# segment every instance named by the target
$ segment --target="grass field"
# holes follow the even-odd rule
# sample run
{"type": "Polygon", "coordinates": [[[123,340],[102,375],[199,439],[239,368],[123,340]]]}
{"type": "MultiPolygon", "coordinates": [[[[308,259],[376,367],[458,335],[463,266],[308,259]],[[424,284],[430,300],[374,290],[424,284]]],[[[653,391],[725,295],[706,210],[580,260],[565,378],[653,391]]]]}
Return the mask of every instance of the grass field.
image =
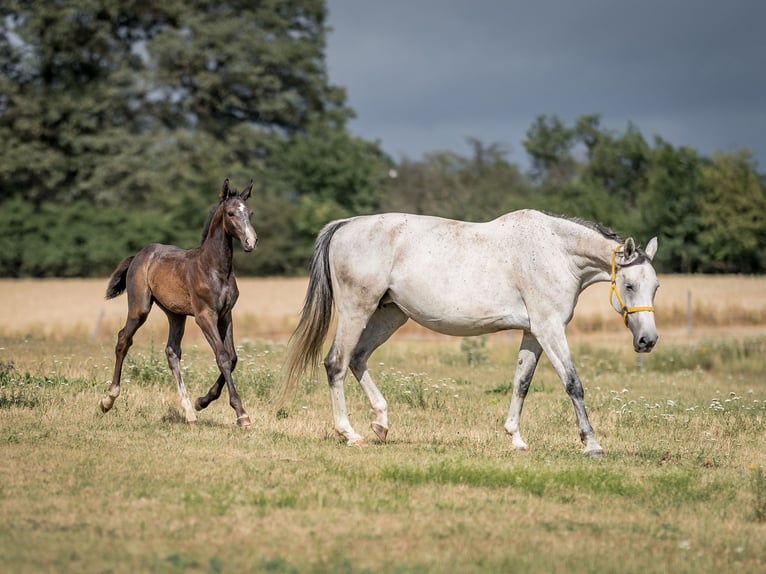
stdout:
{"type": "MultiPolygon", "coordinates": [[[[371,365],[389,405],[391,427],[388,444],[374,442],[364,397],[350,376],[346,385],[352,423],[371,440],[366,448],[348,448],[334,435],[325,382],[306,380],[278,417],[269,396],[280,381],[286,341],[298,315],[306,284],[304,280],[243,280],[235,321],[240,362],[234,377],[254,425],[240,431],[225,397],[201,413],[196,427],[185,425],[164,355],[165,321],[160,311],[138,335],[125,367],[123,393],[110,413],[102,415],[96,407],[111,375],[114,339],[126,309],[125,298],[104,302],[105,281],[0,281],[0,564],[9,572],[764,572],[766,561],[766,278],[663,277],[657,298],[658,348],[639,365],[619,316],[608,309],[607,289],[591,288],[582,295],[569,337],[584,386],[590,418],[607,456],[599,461],[582,457],[572,405],[546,360],[541,363],[526,404],[521,426],[531,451],[514,453],[503,430],[519,335],[515,333],[476,339],[438,338],[410,325],[372,357],[371,365]],[[687,327],[687,301],[691,292],[692,330],[687,327]]],[[[198,330],[189,323],[182,366],[192,397],[202,394],[217,376],[212,355],[198,330]]]]}

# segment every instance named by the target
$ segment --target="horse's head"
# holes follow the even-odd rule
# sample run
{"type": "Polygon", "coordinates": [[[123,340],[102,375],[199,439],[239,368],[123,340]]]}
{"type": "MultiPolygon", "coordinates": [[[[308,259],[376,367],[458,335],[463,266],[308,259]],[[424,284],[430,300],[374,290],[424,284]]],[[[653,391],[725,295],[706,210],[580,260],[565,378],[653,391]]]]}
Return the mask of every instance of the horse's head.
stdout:
{"type": "Polygon", "coordinates": [[[254,249],[257,241],[257,236],[250,220],[253,212],[246,202],[251,195],[253,184],[252,180],[243,192],[239,193],[229,186],[228,178],[224,181],[221,194],[223,225],[225,231],[229,236],[237,238],[240,242],[245,252],[249,252],[254,249]]]}
{"type": "Polygon", "coordinates": [[[654,308],[654,297],[659,284],[652,262],[658,247],[657,238],[653,237],[644,250],[637,248],[633,239],[629,238],[622,244],[615,248],[612,255],[610,301],[616,311],[622,315],[626,325],[632,332],[635,352],[650,352],[657,342],[658,335],[655,323],[654,308]]]}

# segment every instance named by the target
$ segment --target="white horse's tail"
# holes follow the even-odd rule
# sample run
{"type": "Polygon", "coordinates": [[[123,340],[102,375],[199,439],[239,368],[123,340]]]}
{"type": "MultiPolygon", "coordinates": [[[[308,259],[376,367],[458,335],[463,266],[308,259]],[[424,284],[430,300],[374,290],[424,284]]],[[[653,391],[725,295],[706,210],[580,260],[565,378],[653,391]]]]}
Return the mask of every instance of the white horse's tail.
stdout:
{"type": "Polygon", "coordinates": [[[317,238],[311,259],[309,283],[299,322],[288,343],[288,352],[285,365],[286,377],[279,396],[280,405],[295,389],[302,374],[311,366],[312,377],[316,375],[317,363],[331,323],[333,307],[333,292],[329,256],[329,247],[334,234],[350,220],[346,219],[332,222],[324,227],[317,238]]]}

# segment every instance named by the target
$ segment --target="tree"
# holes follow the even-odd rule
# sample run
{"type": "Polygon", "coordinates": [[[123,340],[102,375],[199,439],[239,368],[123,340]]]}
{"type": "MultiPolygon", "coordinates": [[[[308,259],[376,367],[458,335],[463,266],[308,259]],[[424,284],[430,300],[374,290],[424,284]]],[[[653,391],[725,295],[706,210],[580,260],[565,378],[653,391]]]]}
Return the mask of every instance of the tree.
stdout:
{"type": "Polygon", "coordinates": [[[555,115],[550,118],[544,115],[539,115],[535,120],[527,133],[523,144],[530,158],[532,166],[532,175],[536,181],[555,186],[572,181],[576,173],[576,162],[572,154],[575,132],[569,128],[555,115]]]}
{"type": "MultiPolygon", "coordinates": [[[[376,144],[349,136],[345,123],[354,113],[347,105],[344,89],[329,84],[325,62],[326,8],[323,0],[267,1],[223,0],[219,2],[170,0],[159,4],[145,0],[67,0],[35,3],[24,0],[11,0],[0,7],[0,206],[24,214],[28,223],[15,237],[0,237],[14,252],[3,272],[45,274],[43,267],[22,262],[35,256],[23,246],[36,240],[28,234],[75,203],[91,224],[95,244],[104,245],[111,210],[128,209],[137,216],[120,220],[120,225],[135,228],[144,243],[163,239],[189,248],[198,241],[202,222],[225,176],[244,185],[253,177],[256,194],[264,198],[265,209],[282,227],[272,232],[284,242],[297,244],[288,252],[305,255],[314,239],[306,232],[321,226],[316,215],[375,210],[388,163],[376,144]],[[306,208],[329,200],[339,210],[306,208]],[[140,218],[167,226],[162,230],[139,224],[140,218]],[[297,223],[286,215],[306,219],[297,223]]],[[[282,265],[266,256],[262,269],[284,271],[297,265],[295,257],[282,265]]],[[[65,233],[48,251],[66,251],[63,240],[87,243],[65,233]]],[[[134,229],[121,228],[119,233],[132,236],[134,229]]]]}
{"type": "Polygon", "coordinates": [[[322,121],[341,129],[353,113],[345,104],[345,91],[329,84],[324,61],[326,8],[321,0],[247,2],[242,0],[216,2],[171,0],[160,4],[144,1],[93,0],[35,3],[18,0],[5,4],[0,16],[0,54],[5,57],[0,82],[0,150],[5,160],[0,171],[0,201],[20,191],[38,204],[47,200],[72,201],[81,198],[97,202],[137,206],[156,196],[151,191],[173,184],[158,167],[175,155],[184,159],[177,135],[189,132],[201,137],[201,145],[192,145],[207,152],[219,170],[262,167],[283,139],[306,131],[310,123],[322,121]]]}
{"type": "Polygon", "coordinates": [[[711,163],[702,167],[700,193],[698,197],[699,222],[700,226],[698,240],[701,247],[709,257],[703,271],[753,273],[766,271],[766,255],[763,250],[766,245],[766,191],[757,174],[757,168],[750,151],[742,150],[738,152],[713,154],[711,163]]]}
{"type": "Polygon", "coordinates": [[[513,204],[529,189],[528,183],[517,166],[508,162],[506,149],[498,144],[485,144],[477,139],[469,138],[468,142],[472,150],[472,156],[463,156],[453,151],[438,151],[429,153],[421,160],[403,159],[395,169],[395,176],[387,180],[382,208],[387,211],[399,211],[440,216],[473,221],[481,221],[494,218],[511,209],[513,204]]]}
{"type": "Polygon", "coordinates": [[[582,177],[592,181],[621,202],[626,210],[632,210],[636,208],[639,196],[646,190],[650,150],[649,146],[636,126],[630,122],[624,134],[595,129],[598,125],[591,122],[594,116],[586,116],[579,120],[575,131],[578,137],[586,146],[588,160],[582,177]]]}
{"type": "Polygon", "coordinates": [[[4,159],[0,173],[0,201],[19,192],[38,205],[46,199],[74,200],[83,197],[89,173],[99,157],[121,147],[135,129],[138,118],[135,104],[140,97],[140,91],[131,74],[140,68],[140,59],[132,53],[130,34],[119,34],[121,18],[95,2],[72,3],[68,2],[42,3],[12,1],[5,4],[0,16],[0,47],[5,63],[0,70],[0,153],[4,159]]]}
{"type": "Polygon", "coordinates": [[[638,200],[646,235],[659,237],[661,247],[655,260],[655,265],[661,270],[687,273],[700,271],[705,257],[698,240],[699,226],[698,203],[696,199],[700,189],[700,177],[703,160],[694,149],[687,147],[675,148],[660,138],[656,138],[655,145],[651,155],[651,164],[648,171],[648,192],[638,200]]]}

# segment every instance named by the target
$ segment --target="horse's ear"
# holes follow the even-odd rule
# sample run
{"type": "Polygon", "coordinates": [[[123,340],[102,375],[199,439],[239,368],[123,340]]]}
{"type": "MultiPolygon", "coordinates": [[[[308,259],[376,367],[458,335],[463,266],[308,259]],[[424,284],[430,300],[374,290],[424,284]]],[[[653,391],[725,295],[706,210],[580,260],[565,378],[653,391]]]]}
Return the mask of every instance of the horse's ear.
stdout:
{"type": "Polygon", "coordinates": [[[653,260],[657,252],[658,246],[658,240],[656,236],[651,238],[646,247],[645,252],[650,261],[653,260]]]}
{"type": "Polygon", "coordinates": [[[229,181],[228,177],[223,181],[223,185],[220,194],[220,199],[223,200],[227,198],[230,192],[229,181]]]}
{"type": "Polygon", "coordinates": [[[253,184],[253,180],[251,179],[249,184],[245,189],[240,195],[240,197],[243,201],[247,201],[251,195],[253,184]]]}
{"type": "Polygon", "coordinates": [[[625,240],[623,248],[623,263],[626,264],[634,258],[636,254],[636,248],[634,238],[630,237],[625,240]]]}

